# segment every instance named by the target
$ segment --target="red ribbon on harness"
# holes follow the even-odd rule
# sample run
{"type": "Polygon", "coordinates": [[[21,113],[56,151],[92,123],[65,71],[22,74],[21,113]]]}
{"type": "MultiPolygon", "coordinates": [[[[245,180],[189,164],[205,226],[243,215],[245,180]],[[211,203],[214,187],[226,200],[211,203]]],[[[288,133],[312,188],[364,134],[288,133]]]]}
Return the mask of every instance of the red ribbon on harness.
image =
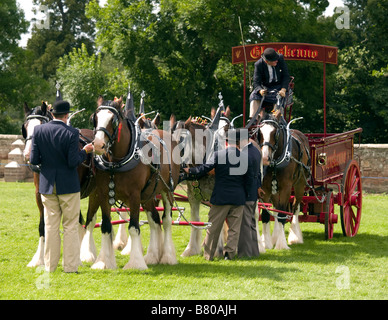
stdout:
{"type": "Polygon", "coordinates": [[[122,123],[120,122],[118,129],[118,138],[117,142],[120,142],[121,131],[122,127],[122,123]]]}

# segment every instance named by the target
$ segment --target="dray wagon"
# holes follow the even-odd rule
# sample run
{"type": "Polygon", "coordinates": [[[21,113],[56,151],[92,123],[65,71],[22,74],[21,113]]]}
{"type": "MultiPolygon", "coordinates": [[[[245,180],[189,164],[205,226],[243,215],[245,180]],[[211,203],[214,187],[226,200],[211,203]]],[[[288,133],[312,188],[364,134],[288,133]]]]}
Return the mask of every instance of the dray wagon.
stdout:
{"type": "MultiPolygon", "coordinates": [[[[311,160],[311,177],[301,204],[301,210],[304,214],[299,216],[299,222],[317,222],[325,225],[325,238],[330,240],[333,236],[334,224],[338,223],[338,216],[335,212],[335,205],[340,206],[340,220],[344,236],[352,237],[356,235],[360,225],[362,206],[362,187],[359,161],[354,159],[354,136],[362,132],[362,128],[342,133],[335,134],[326,132],[326,63],[337,64],[337,56],[338,48],[329,46],[300,43],[264,43],[236,47],[232,48],[232,63],[244,63],[244,98],[243,107],[245,124],[246,71],[247,63],[251,61],[257,61],[266,47],[272,47],[287,60],[303,60],[319,62],[323,63],[323,96],[324,118],[324,132],[305,134],[309,141],[311,160]]],[[[292,77],[284,105],[284,113],[286,120],[290,121],[292,111],[294,82],[292,77]]],[[[271,204],[259,203],[259,209],[265,208],[270,211],[286,214],[288,219],[292,219],[292,213],[271,209],[271,204]]],[[[290,203],[294,202],[294,196],[290,195],[290,203]]]]}

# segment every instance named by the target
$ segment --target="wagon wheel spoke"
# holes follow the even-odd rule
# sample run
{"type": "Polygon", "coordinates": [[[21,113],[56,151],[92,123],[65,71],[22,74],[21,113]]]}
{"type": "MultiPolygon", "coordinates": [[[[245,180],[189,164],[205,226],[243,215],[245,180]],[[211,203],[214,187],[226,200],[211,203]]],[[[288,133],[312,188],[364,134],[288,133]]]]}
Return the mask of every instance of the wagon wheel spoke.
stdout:
{"type": "Polygon", "coordinates": [[[350,206],[348,211],[347,212],[346,216],[348,229],[348,234],[354,234],[355,227],[356,217],[351,206],[350,206]]]}
{"type": "Polygon", "coordinates": [[[343,203],[341,207],[341,223],[344,235],[347,236],[352,237],[357,234],[361,218],[362,194],[361,175],[359,169],[358,164],[355,160],[351,160],[346,167],[345,174],[342,181],[343,203]]]}

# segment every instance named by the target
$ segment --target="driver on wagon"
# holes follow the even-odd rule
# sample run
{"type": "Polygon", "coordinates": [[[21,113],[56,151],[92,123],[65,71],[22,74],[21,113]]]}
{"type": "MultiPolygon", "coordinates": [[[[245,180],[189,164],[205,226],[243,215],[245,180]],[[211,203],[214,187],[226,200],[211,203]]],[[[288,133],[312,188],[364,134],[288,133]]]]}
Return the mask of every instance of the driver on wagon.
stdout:
{"type": "MultiPolygon", "coordinates": [[[[277,101],[276,97],[277,93],[270,93],[271,91],[276,89],[283,98],[286,96],[286,93],[290,80],[288,69],[283,55],[278,53],[272,48],[266,48],[263,53],[260,59],[255,63],[253,81],[253,90],[250,96],[250,118],[253,118],[260,105],[261,100],[264,96],[263,109],[268,107],[272,110],[273,106],[277,101]]],[[[261,118],[264,115],[259,110],[261,118]]]]}

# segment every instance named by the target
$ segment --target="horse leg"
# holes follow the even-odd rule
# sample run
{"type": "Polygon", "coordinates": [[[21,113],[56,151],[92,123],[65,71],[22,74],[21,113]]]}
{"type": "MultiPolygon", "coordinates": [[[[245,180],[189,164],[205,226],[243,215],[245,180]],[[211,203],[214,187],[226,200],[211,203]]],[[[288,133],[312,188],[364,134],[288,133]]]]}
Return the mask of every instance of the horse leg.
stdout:
{"type": "Polygon", "coordinates": [[[263,233],[262,238],[263,243],[264,241],[264,248],[267,249],[271,249],[273,248],[273,244],[271,235],[270,230],[270,216],[269,212],[265,209],[262,209],[262,224],[263,228],[262,233],[263,233]]]}
{"type": "Polygon", "coordinates": [[[163,219],[164,241],[164,246],[163,253],[162,257],[160,261],[161,264],[165,264],[174,265],[178,263],[176,256],[175,248],[172,237],[172,204],[168,201],[166,193],[163,190],[161,194],[163,199],[164,209],[163,219]]]}
{"type": "Polygon", "coordinates": [[[39,266],[44,265],[44,250],[45,234],[44,213],[44,209],[43,205],[39,191],[39,174],[35,173],[34,173],[35,195],[36,201],[39,211],[40,215],[39,230],[39,242],[37,250],[32,259],[28,264],[27,267],[35,267],[39,266]]]}
{"type": "MultiPolygon", "coordinates": [[[[285,221],[283,218],[280,222],[278,221],[274,222],[277,223],[279,228],[278,233],[278,237],[276,241],[275,248],[275,249],[279,250],[283,250],[283,249],[287,250],[290,249],[287,244],[284,228],[285,221]]],[[[285,217],[285,215],[280,213],[279,215],[279,219],[281,216],[281,218],[285,217]]]]}
{"type": "Polygon", "coordinates": [[[304,181],[303,179],[299,179],[298,183],[294,186],[295,196],[295,200],[292,207],[293,216],[290,228],[289,230],[288,243],[291,244],[303,243],[303,237],[299,222],[300,204],[301,201],[303,197],[304,191],[304,181]]]}
{"type": "Polygon", "coordinates": [[[303,237],[300,226],[299,221],[300,206],[298,205],[293,212],[293,216],[290,228],[289,230],[288,243],[291,244],[303,243],[303,237]]]}
{"type": "MultiPolygon", "coordinates": [[[[276,228],[276,232],[275,237],[276,235],[275,249],[280,250],[286,249],[286,250],[290,249],[287,244],[285,233],[284,226],[286,222],[286,218],[285,220],[286,215],[282,213],[278,213],[278,218],[280,219],[275,219],[275,221],[274,234],[276,228]]],[[[287,203],[282,203],[284,202],[279,201],[275,208],[282,211],[286,211],[288,202],[289,200],[289,194],[286,198],[287,199],[287,203]]],[[[280,194],[280,199],[285,199],[285,196],[281,193],[280,194]]]]}
{"type": "Polygon", "coordinates": [[[84,227],[83,226],[83,218],[81,210],[80,209],[79,222],[79,231],[78,229],[79,237],[79,242],[81,246],[83,238],[85,235],[86,231],[84,227]]]}
{"type": "Polygon", "coordinates": [[[262,254],[266,252],[265,246],[263,241],[260,235],[258,220],[259,222],[259,215],[257,203],[256,201],[255,214],[255,218],[256,230],[258,243],[259,253],[262,254]]]}
{"type": "Polygon", "coordinates": [[[130,205],[130,217],[129,230],[129,234],[131,238],[131,252],[129,262],[125,265],[123,269],[133,269],[144,270],[148,268],[143,256],[143,249],[141,241],[139,221],[140,194],[137,198],[133,198],[128,202],[130,205]]]}
{"type": "MultiPolygon", "coordinates": [[[[200,229],[195,228],[191,228],[191,231],[189,243],[184,251],[181,255],[182,257],[186,257],[194,255],[200,255],[201,253],[201,242],[202,234],[200,229]]],[[[191,220],[194,221],[200,221],[199,213],[200,209],[200,201],[196,200],[193,196],[194,200],[190,201],[191,216],[191,220]]],[[[190,189],[188,187],[188,194],[190,189]]]]}
{"type": "Polygon", "coordinates": [[[146,212],[150,228],[150,241],[147,253],[144,257],[145,261],[147,265],[151,264],[155,264],[159,263],[162,255],[163,245],[163,235],[161,225],[161,220],[159,214],[154,205],[148,210],[143,206],[146,212]]]}
{"type": "MultiPolygon", "coordinates": [[[[118,228],[118,230],[115,239],[113,243],[113,246],[115,250],[122,250],[126,247],[128,240],[127,229],[125,225],[124,224],[120,224],[118,228]]],[[[127,220],[128,218],[128,213],[126,212],[121,212],[120,215],[121,219],[123,219],[127,220]]],[[[131,252],[127,252],[124,254],[128,254],[131,252]]]]}
{"type": "Polygon", "coordinates": [[[113,246],[113,239],[114,235],[113,228],[111,223],[110,210],[111,208],[107,201],[104,201],[104,205],[101,206],[102,216],[101,233],[102,231],[101,244],[101,249],[96,261],[91,268],[94,269],[116,269],[117,267],[115,258],[115,254],[113,246]]]}
{"type": "Polygon", "coordinates": [[[82,262],[89,262],[91,263],[95,262],[97,256],[97,252],[93,236],[93,232],[97,216],[96,213],[99,205],[98,198],[95,192],[94,192],[89,196],[88,205],[87,220],[85,224],[86,231],[81,243],[80,252],[80,257],[82,262]]]}

